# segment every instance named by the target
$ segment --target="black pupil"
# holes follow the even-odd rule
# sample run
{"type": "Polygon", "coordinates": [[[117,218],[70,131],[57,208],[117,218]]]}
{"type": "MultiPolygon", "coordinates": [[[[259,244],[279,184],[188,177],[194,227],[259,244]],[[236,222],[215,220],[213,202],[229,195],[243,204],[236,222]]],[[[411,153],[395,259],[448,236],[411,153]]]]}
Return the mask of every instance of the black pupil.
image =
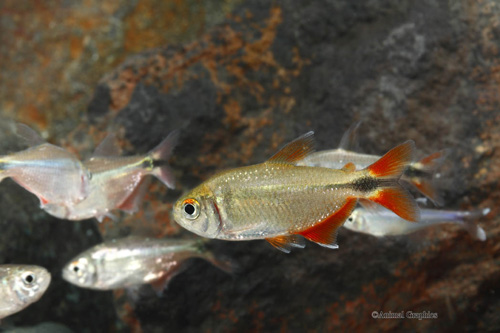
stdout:
{"type": "Polygon", "coordinates": [[[27,275],[25,278],[26,282],[28,283],[32,283],[34,281],[34,277],[31,275],[27,275]]]}
{"type": "Polygon", "coordinates": [[[191,204],[187,204],[184,208],[185,212],[190,215],[192,215],[195,211],[195,207],[191,204]]]}
{"type": "Polygon", "coordinates": [[[78,266],[74,266],[73,270],[76,274],[79,270],[79,267],[78,266]]]}

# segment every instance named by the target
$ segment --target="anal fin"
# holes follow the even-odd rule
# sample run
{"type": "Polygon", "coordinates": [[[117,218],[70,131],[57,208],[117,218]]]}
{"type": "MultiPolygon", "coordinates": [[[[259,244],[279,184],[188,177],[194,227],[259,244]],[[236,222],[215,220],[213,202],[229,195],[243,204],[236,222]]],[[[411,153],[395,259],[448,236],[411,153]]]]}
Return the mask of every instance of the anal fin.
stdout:
{"type": "Polygon", "coordinates": [[[271,238],[266,238],[267,241],[273,246],[279,250],[280,250],[286,253],[290,253],[292,248],[293,247],[300,248],[304,248],[305,246],[305,242],[303,238],[298,235],[282,235],[284,236],[279,236],[271,238]]]}
{"type": "Polygon", "coordinates": [[[310,228],[302,231],[299,234],[305,237],[305,238],[322,246],[334,249],[338,248],[336,241],[337,231],[343,224],[353,211],[357,203],[357,198],[350,198],[341,208],[326,218],[326,219],[310,228]]]}

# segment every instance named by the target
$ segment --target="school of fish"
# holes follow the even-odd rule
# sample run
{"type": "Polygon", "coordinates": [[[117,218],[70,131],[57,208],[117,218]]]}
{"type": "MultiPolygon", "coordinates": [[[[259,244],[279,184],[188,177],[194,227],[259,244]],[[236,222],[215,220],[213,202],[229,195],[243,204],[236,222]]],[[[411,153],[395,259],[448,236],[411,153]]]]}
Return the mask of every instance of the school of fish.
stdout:
{"type": "MultiPolygon", "coordinates": [[[[232,260],[213,253],[207,247],[210,238],[231,241],[264,240],[287,254],[294,248],[304,248],[307,240],[330,249],[338,248],[337,233],[341,227],[378,237],[406,235],[430,227],[446,224],[458,225],[479,241],[486,241],[486,233],[476,221],[490,212],[488,208],[467,211],[420,208],[410,190],[416,190],[438,206],[445,204],[434,185],[434,177],[448,154],[445,149],[415,161],[415,143],[409,139],[380,156],[363,154],[352,151],[357,123],[344,134],[339,149],[314,152],[314,132],[308,132],[287,144],[263,163],[223,171],[214,175],[180,197],[172,207],[172,216],[180,226],[203,238],[178,239],[131,236],[99,244],[75,256],[62,269],[63,279],[79,287],[100,290],[126,289],[134,298],[141,286],[148,284],[160,295],[173,277],[180,273],[193,258],[200,258],[230,274],[238,267],[232,260]]],[[[106,217],[118,220],[113,212],[122,211],[132,214],[139,210],[153,176],[172,189],[175,184],[173,172],[168,163],[179,138],[179,132],[175,130],[146,155],[122,156],[115,137],[111,134],[97,147],[90,158],[82,162],[73,154],[62,148],[48,143],[26,125],[18,124],[15,133],[29,144],[29,149],[0,156],[0,180],[9,177],[39,199],[41,209],[60,219],[75,221],[94,218],[101,222],[106,217]]],[[[22,310],[42,297],[51,282],[51,273],[39,266],[10,264],[0,266],[0,319],[22,310]]]]}

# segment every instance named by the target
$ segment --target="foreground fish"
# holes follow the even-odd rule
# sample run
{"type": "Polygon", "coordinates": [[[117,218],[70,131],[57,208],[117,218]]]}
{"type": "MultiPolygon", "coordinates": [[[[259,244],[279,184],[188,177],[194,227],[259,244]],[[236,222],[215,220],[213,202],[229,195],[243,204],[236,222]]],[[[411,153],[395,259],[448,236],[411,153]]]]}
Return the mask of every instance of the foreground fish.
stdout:
{"type": "Polygon", "coordinates": [[[337,230],[349,216],[360,198],[370,200],[389,208],[406,220],[417,221],[419,213],[416,203],[406,190],[396,182],[411,159],[414,143],[409,141],[391,150],[379,160],[364,170],[355,171],[353,164],[348,164],[341,170],[313,167],[294,166],[294,164],[308,155],[313,150],[313,132],[309,132],[285,146],[266,163],[225,171],[209,179],[176,202],[173,213],[176,222],[185,228],[203,237],[237,241],[257,239],[265,239],[277,248],[288,253],[292,247],[304,247],[305,242],[301,236],[325,247],[336,248],[336,236],[337,230]]]}
{"type": "Polygon", "coordinates": [[[113,217],[109,211],[116,209],[120,209],[131,213],[136,211],[150,181],[143,178],[148,175],[154,175],[170,188],[174,187],[174,177],[167,163],[178,139],[178,132],[174,131],[154,149],[144,156],[136,156],[122,157],[118,156],[119,149],[115,144],[114,137],[108,136],[95,151],[93,157],[85,163],[85,167],[92,173],[88,198],[74,205],[49,205],[44,208],[47,212],[59,218],[73,220],[81,220],[95,217],[101,222],[105,216],[113,217]]]}
{"type": "Polygon", "coordinates": [[[63,278],[67,281],[80,287],[103,290],[107,290],[132,287],[144,284],[152,284],[158,292],[163,290],[170,280],[184,268],[185,261],[191,258],[201,258],[226,271],[232,271],[232,266],[230,262],[217,260],[212,253],[205,249],[203,242],[197,240],[153,239],[137,237],[128,237],[123,239],[106,242],[93,247],[77,256],[63,268],[63,278]]]}
{"type": "Polygon", "coordinates": [[[88,185],[90,176],[89,172],[78,159],[76,156],[62,148],[53,145],[46,142],[35,132],[26,125],[19,124],[17,127],[17,134],[28,142],[31,146],[30,148],[19,152],[8,155],[0,156],[0,181],[7,177],[11,178],[20,185],[38,197],[42,208],[49,204],[54,204],[71,205],[81,201],[87,197],[89,189],[88,185]]]}
{"type": "Polygon", "coordinates": [[[421,209],[421,220],[417,223],[410,223],[402,219],[387,209],[380,208],[375,210],[368,210],[364,208],[356,208],[344,225],[345,228],[358,232],[360,232],[378,237],[407,234],[432,226],[444,224],[456,224],[462,227],[474,238],[482,241],[486,240],[486,236],[485,232],[481,227],[477,225],[475,220],[488,214],[490,210],[488,208],[480,210],[468,211],[453,211],[433,209],[421,209]]]}
{"type": "Polygon", "coordinates": [[[0,319],[20,311],[40,299],[49,286],[51,279],[50,273],[42,267],[30,265],[0,265],[0,319]]]}
{"type": "MultiPolygon", "coordinates": [[[[359,125],[359,123],[355,123],[344,135],[340,143],[340,147],[336,149],[314,152],[295,164],[301,166],[322,167],[336,169],[341,169],[346,163],[353,163],[357,170],[363,169],[376,162],[381,157],[376,155],[364,154],[351,151],[346,148],[353,139],[354,133],[359,125]]],[[[439,194],[435,189],[432,183],[435,171],[443,162],[448,152],[446,149],[427,156],[418,161],[409,164],[401,178],[402,181],[414,187],[437,205],[441,206],[443,201],[439,194]]]]}

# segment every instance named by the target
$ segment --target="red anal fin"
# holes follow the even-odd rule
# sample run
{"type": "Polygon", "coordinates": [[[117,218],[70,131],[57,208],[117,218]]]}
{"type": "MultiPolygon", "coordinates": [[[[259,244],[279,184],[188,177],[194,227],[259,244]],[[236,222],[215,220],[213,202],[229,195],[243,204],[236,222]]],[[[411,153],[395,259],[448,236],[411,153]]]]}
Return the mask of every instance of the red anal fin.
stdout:
{"type": "Polygon", "coordinates": [[[347,172],[352,172],[356,170],[356,167],[354,163],[350,162],[348,163],[341,169],[347,172]]]}
{"type": "Polygon", "coordinates": [[[414,142],[411,140],[409,140],[404,143],[392,149],[379,159],[379,160],[368,167],[367,168],[373,176],[378,177],[396,177],[402,174],[406,166],[411,162],[415,148],[414,142]]]}
{"type": "Polygon", "coordinates": [[[418,222],[420,219],[420,212],[417,204],[411,195],[404,189],[400,187],[390,187],[378,190],[375,194],[369,197],[368,199],[377,203],[387,208],[392,211],[399,216],[404,219],[413,222],[418,222]]]}
{"type": "Polygon", "coordinates": [[[314,132],[310,131],[282,147],[277,153],[270,158],[267,162],[274,163],[294,164],[298,161],[301,160],[314,151],[314,132]]]}
{"type": "Polygon", "coordinates": [[[342,226],[345,221],[350,215],[354,209],[357,203],[357,199],[351,197],[341,208],[321,222],[310,228],[300,232],[299,234],[312,241],[322,246],[335,249],[338,248],[336,241],[337,232],[338,228],[342,226]]]}
{"type": "Polygon", "coordinates": [[[279,236],[271,238],[266,238],[267,241],[276,248],[286,253],[290,253],[292,247],[303,248],[305,247],[305,243],[303,238],[297,235],[282,235],[284,236],[279,236]]]}

